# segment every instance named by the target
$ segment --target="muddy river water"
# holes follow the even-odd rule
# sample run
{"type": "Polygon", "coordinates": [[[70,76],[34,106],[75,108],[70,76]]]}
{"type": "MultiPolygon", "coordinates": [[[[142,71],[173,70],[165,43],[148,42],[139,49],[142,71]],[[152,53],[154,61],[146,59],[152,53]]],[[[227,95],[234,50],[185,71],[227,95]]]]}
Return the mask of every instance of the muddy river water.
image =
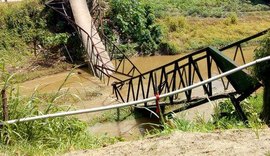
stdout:
{"type": "MultiPolygon", "coordinates": [[[[24,95],[30,95],[36,90],[40,93],[47,93],[56,92],[59,88],[64,82],[68,75],[70,75],[66,82],[62,89],[69,89],[69,91],[75,93],[81,97],[83,97],[82,100],[75,104],[74,104],[78,109],[89,108],[113,104],[114,103],[118,103],[115,98],[112,94],[112,90],[111,86],[107,86],[102,82],[98,79],[89,74],[87,68],[83,69],[76,69],[70,74],[70,71],[63,72],[58,74],[51,75],[25,82],[20,85],[20,89],[24,95]]],[[[148,119],[142,119],[138,120],[126,120],[119,122],[113,122],[107,123],[97,124],[91,127],[89,127],[89,131],[98,134],[103,134],[105,133],[109,135],[126,137],[124,138],[128,139],[138,137],[145,129],[141,128],[141,123],[150,122],[148,119]]],[[[181,55],[167,56],[163,56],[141,57],[131,58],[131,60],[138,68],[142,73],[147,71],[163,65],[179,58],[187,54],[179,54],[181,55]]],[[[180,116],[191,119],[201,114],[206,119],[210,118],[214,106],[210,104],[206,104],[184,112],[178,115],[180,116]]],[[[253,52],[256,47],[254,45],[249,47],[243,47],[246,62],[250,62],[253,57],[253,52]]],[[[96,114],[87,114],[79,116],[84,120],[89,120],[96,114]]],[[[224,53],[232,59],[235,49],[229,49],[224,53]]],[[[239,60],[235,61],[239,64],[244,64],[239,60]]],[[[207,69],[200,69],[205,70],[205,74],[207,69]]]]}

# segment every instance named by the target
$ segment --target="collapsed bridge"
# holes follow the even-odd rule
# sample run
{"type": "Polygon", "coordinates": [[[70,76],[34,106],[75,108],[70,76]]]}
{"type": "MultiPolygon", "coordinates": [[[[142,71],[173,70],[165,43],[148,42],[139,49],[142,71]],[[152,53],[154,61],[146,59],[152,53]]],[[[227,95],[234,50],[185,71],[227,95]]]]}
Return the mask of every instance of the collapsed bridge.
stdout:
{"type": "MultiPolygon", "coordinates": [[[[155,95],[164,94],[168,93],[191,86],[196,83],[211,79],[213,76],[227,72],[239,66],[235,61],[240,59],[243,64],[247,63],[246,54],[243,47],[257,42],[259,38],[266,34],[270,30],[268,29],[219,49],[212,47],[203,48],[162,66],[144,73],[139,70],[124,53],[101,32],[98,31],[98,26],[97,22],[100,17],[100,12],[99,5],[91,0],[92,10],[88,11],[86,0],[49,0],[46,5],[63,16],[75,29],[80,35],[85,48],[89,65],[95,75],[101,78],[107,77],[108,79],[113,78],[117,81],[112,84],[113,91],[117,98],[123,102],[137,101],[149,98],[155,95]],[[80,16],[81,10],[87,15],[80,16]],[[115,61],[114,65],[111,61],[115,61]],[[92,15],[97,17],[92,17],[92,15]]],[[[177,105],[180,107],[172,111],[177,112],[198,106],[198,105],[206,103],[210,100],[215,100],[223,98],[229,98],[244,121],[247,119],[240,106],[240,102],[249,96],[262,85],[251,76],[249,71],[245,70],[234,73],[225,77],[221,77],[219,80],[211,81],[196,88],[192,88],[182,93],[176,94],[160,99],[161,105],[177,105]]],[[[143,107],[151,107],[155,106],[153,103],[143,102],[143,107]]]]}

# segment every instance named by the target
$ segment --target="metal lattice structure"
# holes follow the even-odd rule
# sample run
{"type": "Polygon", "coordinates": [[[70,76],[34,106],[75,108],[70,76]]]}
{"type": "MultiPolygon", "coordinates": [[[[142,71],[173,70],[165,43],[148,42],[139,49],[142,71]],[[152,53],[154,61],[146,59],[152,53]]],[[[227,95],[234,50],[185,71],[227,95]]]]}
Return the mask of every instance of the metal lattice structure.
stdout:
{"type": "MultiPolygon", "coordinates": [[[[248,43],[253,44],[260,37],[267,33],[270,30],[268,29],[259,33],[241,40],[219,49],[216,49],[212,47],[208,47],[189,54],[174,61],[162,66],[142,74],[113,84],[113,91],[118,99],[124,102],[135,101],[153,96],[157,92],[160,94],[164,94],[190,86],[197,82],[200,82],[208,79],[215,75],[225,72],[238,66],[233,62],[237,59],[242,61],[244,65],[247,60],[245,56],[243,45],[248,43]],[[227,57],[224,52],[231,55],[231,59],[227,57]],[[231,52],[225,52],[229,50],[231,52]]],[[[241,109],[240,102],[251,94],[262,85],[248,74],[248,71],[241,71],[225,78],[222,78],[218,81],[211,82],[196,89],[189,90],[181,94],[177,94],[166,99],[160,99],[164,105],[173,104],[184,104],[180,108],[173,111],[176,112],[191,108],[207,102],[210,100],[214,100],[222,98],[230,98],[243,119],[247,119],[246,118],[241,109]]],[[[145,108],[151,106],[151,103],[144,103],[145,108]]]]}
{"type": "MultiPolygon", "coordinates": [[[[120,81],[119,77],[130,78],[141,73],[139,70],[121,50],[102,33],[100,33],[95,26],[99,20],[96,20],[100,17],[93,18],[92,22],[91,34],[88,33],[82,28],[74,22],[73,17],[70,11],[69,0],[51,0],[46,2],[46,6],[50,8],[58,13],[64,17],[74,28],[77,32],[79,34],[83,33],[87,34],[87,43],[90,48],[86,48],[86,51],[89,65],[94,74],[97,75],[101,80],[105,77],[108,78],[108,82],[111,77],[119,81],[120,81]],[[101,53],[107,53],[108,52],[110,57],[110,61],[106,62],[102,61],[101,53]],[[101,39],[99,42],[93,43],[93,38],[94,40],[98,34],[101,39]],[[114,62],[115,68],[113,69],[107,65],[112,61],[114,62]],[[102,42],[105,46],[105,48],[101,48],[96,45],[102,42]],[[99,51],[99,54],[92,53],[94,50],[99,51]],[[101,64],[97,62],[102,62],[101,64]]],[[[98,4],[92,7],[94,8],[90,12],[95,16],[100,16],[99,6],[98,4]]]]}
{"type": "MultiPolygon", "coordinates": [[[[88,34],[89,43],[91,43],[93,48],[97,48],[92,40],[97,34],[101,38],[100,42],[104,42],[105,48],[98,50],[105,52],[109,51],[111,59],[115,58],[115,69],[108,68],[105,61],[102,65],[92,62],[90,65],[94,71],[98,71],[108,77],[114,77],[117,81],[112,84],[113,88],[113,91],[117,98],[123,102],[136,101],[149,98],[150,97],[157,94],[164,94],[188,87],[195,83],[204,81],[214,76],[228,71],[237,67],[236,60],[241,61],[244,65],[247,61],[244,49],[245,45],[257,42],[260,37],[267,33],[270,29],[265,30],[252,36],[246,38],[233,43],[227,46],[217,49],[211,47],[203,48],[162,66],[144,73],[141,73],[138,69],[121,51],[121,50],[106,37],[100,28],[102,24],[102,12],[98,3],[91,1],[93,20],[93,26],[91,34],[88,34]],[[108,74],[111,72],[124,76],[125,80],[121,80],[117,76],[108,74]],[[225,51],[230,51],[229,53],[225,51]]],[[[202,85],[195,89],[188,90],[183,93],[176,94],[164,99],[160,99],[162,105],[172,105],[176,104],[181,106],[173,111],[178,112],[184,110],[206,103],[210,100],[215,100],[223,98],[229,98],[231,100],[242,119],[247,120],[240,106],[240,102],[258,89],[262,85],[256,79],[249,75],[249,71],[239,71],[224,78],[224,76],[218,80],[202,85]]],[[[45,4],[62,15],[77,29],[79,33],[85,31],[73,21],[72,16],[67,13],[66,9],[69,8],[68,1],[60,0],[52,0],[45,4]]],[[[98,61],[100,56],[91,54],[90,57],[89,55],[91,61],[94,56],[98,61]]],[[[151,107],[153,104],[145,102],[144,107],[151,107]]]]}

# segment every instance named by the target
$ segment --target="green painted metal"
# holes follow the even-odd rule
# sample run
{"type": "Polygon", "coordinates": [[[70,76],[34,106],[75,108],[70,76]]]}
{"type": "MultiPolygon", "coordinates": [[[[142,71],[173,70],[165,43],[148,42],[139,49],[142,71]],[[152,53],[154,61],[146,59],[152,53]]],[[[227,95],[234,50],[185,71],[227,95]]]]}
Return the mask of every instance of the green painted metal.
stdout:
{"type": "MultiPolygon", "coordinates": [[[[248,92],[252,90],[254,90],[259,86],[261,85],[258,80],[243,71],[239,71],[235,73],[227,76],[227,78],[230,82],[236,91],[240,94],[248,92]]],[[[237,66],[231,59],[226,56],[221,52],[217,49],[213,47],[208,47],[207,51],[208,51],[209,54],[214,60],[217,65],[223,73],[228,71],[237,67],[237,66]]]]}

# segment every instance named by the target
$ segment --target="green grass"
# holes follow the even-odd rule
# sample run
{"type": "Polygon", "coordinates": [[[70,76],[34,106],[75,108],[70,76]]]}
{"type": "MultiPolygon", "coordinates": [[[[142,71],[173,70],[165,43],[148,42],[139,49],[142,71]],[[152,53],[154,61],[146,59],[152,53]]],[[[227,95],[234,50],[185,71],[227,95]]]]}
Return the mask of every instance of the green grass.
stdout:
{"type": "Polygon", "coordinates": [[[215,107],[215,112],[212,116],[212,120],[206,121],[200,116],[196,116],[198,117],[193,121],[189,121],[183,118],[176,118],[167,120],[166,125],[159,125],[163,128],[159,129],[154,129],[150,131],[148,135],[165,135],[169,134],[174,131],[178,131],[199,132],[210,132],[218,130],[234,129],[249,128],[253,130],[256,135],[258,135],[260,129],[266,125],[259,119],[259,115],[261,111],[262,105],[262,94],[260,93],[259,95],[253,96],[243,101],[241,105],[244,111],[248,118],[249,122],[248,124],[243,122],[235,110],[232,103],[228,100],[220,103],[215,107]]]}
{"type": "MultiPolygon", "coordinates": [[[[52,73],[56,73],[63,70],[63,63],[59,62],[59,57],[64,55],[61,47],[66,44],[69,37],[68,33],[62,33],[63,30],[57,26],[56,18],[53,13],[47,10],[41,0],[28,0],[18,3],[0,3],[0,62],[5,64],[6,70],[12,73],[19,73],[16,77],[16,82],[21,82],[42,76],[52,73]],[[43,70],[48,67],[50,70],[43,70]],[[34,47],[36,47],[36,51],[34,51],[34,47]],[[52,23],[51,20],[55,20],[52,23]],[[53,30],[57,29],[57,31],[53,30]]],[[[73,43],[69,43],[74,47],[76,47],[73,43]]]]}
{"type": "Polygon", "coordinates": [[[0,58],[2,62],[4,61],[7,65],[17,67],[15,66],[20,66],[25,63],[28,59],[30,53],[28,51],[28,47],[26,43],[17,35],[16,34],[4,29],[0,29],[0,58]]]}
{"type": "MultiPolygon", "coordinates": [[[[163,34],[163,41],[169,44],[174,45],[174,49],[176,49],[178,53],[185,52],[209,46],[209,45],[218,47],[226,45],[236,41],[247,37],[269,28],[270,22],[270,11],[266,14],[262,13],[251,14],[247,16],[239,17],[235,15],[237,14],[232,14],[226,18],[200,18],[194,17],[174,16],[170,16],[163,18],[158,19],[157,23],[161,26],[163,34]]],[[[161,49],[161,54],[165,51],[161,49]]]]}
{"type": "MultiPolygon", "coordinates": [[[[120,139],[116,137],[110,137],[105,135],[101,136],[97,136],[92,134],[87,130],[88,124],[74,117],[60,117],[58,118],[53,118],[13,124],[3,126],[0,133],[0,153],[11,155],[53,155],[67,152],[71,150],[88,149],[103,147],[116,142],[120,139]]],[[[60,106],[59,104],[67,101],[70,94],[67,92],[62,92],[62,87],[67,81],[70,75],[65,80],[56,93],[51,94],[41,95],[35,92],[29,97],[21,96],[19,90],[10,83],[12,76],[6,75],[4,83],[1,83],[1,88],[6,88],[8,95],[8,107],[9,119],[16,119],[20,118],[66,111],[73,109],[71,106],[60,106]]],[[[0,113],[1,114],[3,113],[1,108],[0,113]]],[[[6,73],[0,73],[3,75],[6,73]]],[[[1,116],[0,120],[3,120],[1,116]]]]}
{"type": "Polygon", "coordinates": [[[247,12],[262,11],[269,10],[270,6],[263,4],[265,3],[253,3],[249,0],[245,1],[241,0],[203,0],[205,1],[197,0],[141,0],[142,4],[150,5],[154,10],[157,17],[173,16],[177,15],[188,16],[211,17],[226,17],[229,13],[233,12],[237,12],[238,14],[242,14],[243,12],[247,12]]]}
{"type": "Polygon", "coordinates": [[[244,38],[263,30],[269,28],[270,20],[270,6],[265,4],[260,1],[224,0],[208,0],[204,1],[198,0],[193,0],[189,1],[185,0],[140,0],[145,5],[150,5],[158,18],[156,22],[162,27],[163,39],[160,49],[160,54],[175,54],[198,49],[211,45],[220,47],[244,38]]]}

